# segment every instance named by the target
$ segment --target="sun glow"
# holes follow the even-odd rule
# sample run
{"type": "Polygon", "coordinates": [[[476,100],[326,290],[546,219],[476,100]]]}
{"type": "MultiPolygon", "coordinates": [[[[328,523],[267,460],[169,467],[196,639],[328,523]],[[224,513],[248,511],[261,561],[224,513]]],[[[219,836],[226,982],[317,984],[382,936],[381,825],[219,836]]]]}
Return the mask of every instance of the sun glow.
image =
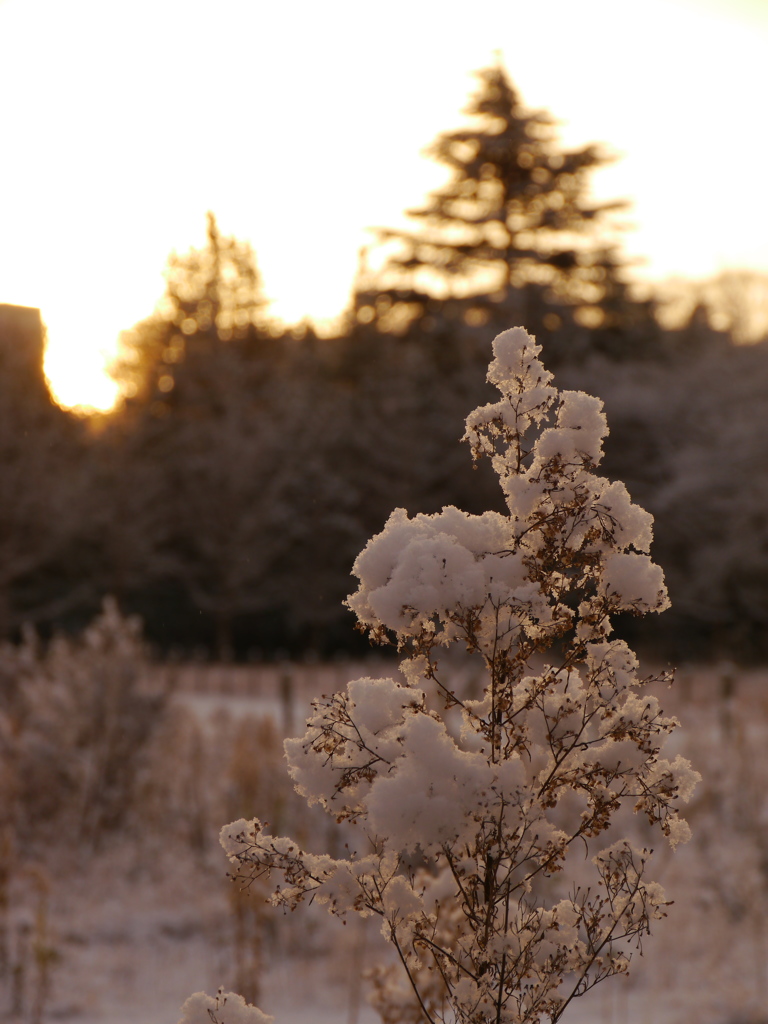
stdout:
{"type": "Polygon", "coordinates": [[[302,7],[299,19],[291,7],[234,0],[217,8],[192,0],[137,0],[128,8],[87,0],[0,0],[2,128],[5,158],[0,174],[0,302],[38,306],[49,331],[46,372],[59,402],[105,409],[115,400],[116,387],[104,372],[121,332],[152,312],[163,291],[162,271],[169,252],[203,244],[206,209],[216,212],[221,230],[253,243],[274,315],[290,323],[307,315],[323,321],[338,315],[348,298],[360,246],[370,241],[369,225],[402,225],[404,208],[416,206],[445,173],[419,153],[440,131],[455,128],[474,82],[470,71],[489,64],[498,48],[526,103],[563,119],[561,137],[567,146],[602,140],[622,158],[595,176],[595,198],[629,197],[634,203],[626,253],[648,259],[637,271],[644,277],[705,276],[732,265],[768,270],[768,213],[743,183],[768,162],[768,138],[757,129],[768,47],[768,14],[715,0],[654,0],[623,5],[607,0],[532,5],[518,0],[489,0],[483,19],[452,23],[439,0],[392,0],[386,20],[348,0],[302,7]],[[709,159],[712,124],[720,125],[722,154],[714,168],[709,159]]]}
{"type": "Polygon", "coordinates": [[[109,321],[99,318],[95,323],[87,318],[84,324],[82,311],[67,309],[67,303],[62,303],[43,317],[47,337],[55,340],[47,345],[44,363],[44,370],[49,388],[57,403],[67,408],[78,408],[85,412],[110,410],[118,398],[118,386],[109,374],[109,364],[114,355],[105,346],[102,331],[106,334],[109,321]],[[73,324],[80,324],[79,329],[73,331],[73,324]]]}

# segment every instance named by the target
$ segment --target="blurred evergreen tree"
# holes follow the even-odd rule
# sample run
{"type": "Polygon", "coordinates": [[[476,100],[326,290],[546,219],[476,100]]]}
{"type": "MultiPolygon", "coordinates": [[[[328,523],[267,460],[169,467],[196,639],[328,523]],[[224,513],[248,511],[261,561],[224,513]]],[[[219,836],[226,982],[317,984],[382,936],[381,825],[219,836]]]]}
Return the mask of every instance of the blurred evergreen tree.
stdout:
{"type": "Polygon", "coordinates": [[[546,113],[526,111],[502,66],[479,71],[480,88],[465,112],[475,119],[473,126],[440,135],[426,152],[452,171],[448,183],[430,194],[425,206],[407,211],[419,224],[412,230],[378,229],[385,261],[378,271],[363,266],[359,272],[352,311],[356,322],[386,333],[430,333],[482,328],[484,337],[518,322],[538,336],[557,360],[565,343],[574,355],[598,348],[617,353],[631,337],[637,341],[655,325],[651,304],[632,300],[616,249],[609,238],[609,214],[623,207],[623,203],[592,203],[588,198],[588,175],[611,159],[593,145],[568,152],[557,147],[553,121],[546,113]],[[559,344],[549,344],[546,337],[559,338],[559,344]]]}
{"type": "Polygon", "coordinates": [[[221,235],[214,214],[207,213],[207,236],[205,246],[182,255],[171,254],[166,272],[166,294],[157,312],[123,335],[123,354],[113,370],[127,396],[135,404],[156,403],[156,411],[162,414],[168,403],[199,402],[206,390],[205,381],[208,361],[221,342],[234,342],[247,345],[248,341],[269,336],[265,313],[268,302],[264,295],[254,252],[249,243],[221,235]],[[173,393],[183,377],[185,388],[183,398],[173,393]],[[182,364],[186,367],[183,375],[178,372],[182,364]]]}
{"type": "Polygon", "coordinates": [[[131,396],[110,424],[100,469],[112,511],[101,520],[103,588],[146,617],[150,637],[155,626],[146,605],[161,605],[158,617],[172,622],[187,617],[200,641],[210,643],[224,660],[249,648],[248,625],[269,616],[293,633],[321,628],[328,617],[335,619],[347,589],[346,568],[333,564],[326,549],[345,544],[353,558],[360,529],[340,510],[346,490],[327,464],[331,438],[338,430],[339,406],[325,346],[305,324],[289,330],[269,321],[254,253],[249,244],[220,236],[213,214],[209,214],[206,247],[169,260],[166,297],[158,312],[125,335],[126,353],[114,372],[131,396]]]}

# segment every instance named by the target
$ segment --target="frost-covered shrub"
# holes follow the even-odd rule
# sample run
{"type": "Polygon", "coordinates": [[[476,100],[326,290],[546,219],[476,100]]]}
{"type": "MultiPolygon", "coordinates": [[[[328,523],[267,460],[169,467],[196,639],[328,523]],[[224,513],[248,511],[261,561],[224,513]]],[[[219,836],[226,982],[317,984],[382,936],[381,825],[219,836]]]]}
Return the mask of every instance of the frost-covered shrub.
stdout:
{"type": "Polygon", "coordinates": [[[306,853],[295,840],[273,836],[262,821],[241,819],[222,830],[221,841],[243,882],[274,871],[282,878],[271,902],[292,909],[309,897],[326,904],[333,914],[376,915],[401,964],[400,979],[385,970],[377,974],[375,1001],[384,1021],[454,1021],[462,1023],[557,1021],[570,1002],[610,975],[626,973],[631,953],[667,907],[662,887],[646,878],[650,853],[626,839],[626,812],[641,814],[675,846],[690,836],[676,803],[688,799],[699,777],[684,758],[664,759],[659,749],[678,721],[665,716],[648,686],[670,679],[640,679],[636,657],[624,642],[610,639],[613,613],[662,611],[668,603],[661,570],[649,558],[652,517],[632,503],[624,485],[595,475],[607,426],[598,400],[579,392],[557,392],[538,358],[540,349],[522,328],[497,336],[488,379],[501,390],[501,401],[475,410],[467,420],[466,436],[475,458],[490,457],[506,497],[509,514],[469,515],[455,508],[412,518],[398,509],[354,563],[360,585],[348,604],[376,641],[397,643],[403,678],[357,679],[344,692],[316,701],[306,734],[285,744],[291,774],[301,795],[359,830],[359,841],[344,858],[306,853]],[[484,666],[484,693],[474,700],[452,676],[447,648],[463,646],[484,666]]]}
{"type": "Polygon", "coordinates": [[[147,693],[140,685],[149,665],[139,620],[122,616],[115,602],[107,598],[101,613],[78,638],[56,637],[46,647],[30,632],[19,647],[9,644],[0,646],[0,677],[4,682],[0,699],[0,759],[4,821],[22,841],[54,841],[65,835],[69,844],[78,839],[96,840],[105,832],[122,826],[130,812],[136,776],[148,741],[160,716],[163,695],[147,693]]]}

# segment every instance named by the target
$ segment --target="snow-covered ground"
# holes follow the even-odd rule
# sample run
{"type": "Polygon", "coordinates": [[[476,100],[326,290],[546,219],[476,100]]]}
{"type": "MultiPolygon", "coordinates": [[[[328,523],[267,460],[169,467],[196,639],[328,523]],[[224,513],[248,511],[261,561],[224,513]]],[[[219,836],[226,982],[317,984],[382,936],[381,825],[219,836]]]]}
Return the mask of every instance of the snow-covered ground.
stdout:
{"type": "MultiPolygon", "coordinates": [[[[204,990],[214,994],[219,985],[236,985],[236,927],[228,900],[230,886],[224,879],[223,857],[219,876],[190,863],[181,871],[168,865],[154,877],[130,877],[130,866],[114,855],[95,865],[88,876],[59,891],[52,914],[60,958],[54,972],[54,992],[45,1020],[65,1020],[82,1024],[176,1024],[182,1003],[193,991],[204,990]]],[[[265,937],[259,999],[264,1008],[285,1022],[310,1019],[317,1024],[333,1024],[355,1020],[360,1024],[376,1021],[375,1015],[361,1000],[359,950],[367,945],[358,925],[353,935],[338,934],[332,951],[319,945],[314,937],[309,951],[300,949],[295,934],[265,937]]],[[[303,922],[295,920],[292,934],[304,924],[318,931],[318,921],[303,922]]]]}
{"type": "MultiPolygon", "coordinates": [[[[151,841],[132,835],[78,861],[27,868],[11,886],[7,968],[0,976],[0,1017],[18,1024],[176,1024],[182,1002],[192,991],[235,987],[245,971],[259,982],[258,1004],[281,1024],[369,1024],[379,1019],[367,1005],[360,979],[364,966],[383,954],[375,924],[350,921],[345,928],[317,906],[286,916],[256,901],[239,910],[214,833],[199,850],[162,842],[162,832],[151,841]],[[35,999],[45,994],[36,1020],[35,999]]],[[[633,962],[629,978],[609,980],[570,1008],[563,1020],[578,1024],[746,1024],[767,1020],[768,975],[768,672],[737,672],[727,666],[683,669],[663,706],[684,722],[674,741],[705,777],[688,811],[695,839],[677,852],[659,848],[655,872],[674,904],[646,944],[644,957],[633,962]]],[[[278,732],[299,731],[310,697],[337,688],[355,674],[385,675],[384,665],[239,669],[228,672],[179,669],[174,701],[205,726],[201,734],[213,749],[201,770],[215,789],[227,724],[250,717],[272,719],[278,732]]]]}

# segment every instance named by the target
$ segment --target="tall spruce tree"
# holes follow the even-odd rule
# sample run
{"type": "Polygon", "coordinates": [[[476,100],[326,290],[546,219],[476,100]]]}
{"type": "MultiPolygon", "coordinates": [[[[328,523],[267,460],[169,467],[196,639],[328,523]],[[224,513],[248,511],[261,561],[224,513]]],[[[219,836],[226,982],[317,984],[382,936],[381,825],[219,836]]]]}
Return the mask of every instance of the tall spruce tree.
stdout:
{"type": "Polygon", "coordinates": [[[544,339],[551,333],[579,335],[582,345],[593,344],[596,331],[610,348],[607,338],[653,322],[650,308],[631,301],[614,245],[607,239],[608,214],[622,206],[621,202],[597,203],[588,200],[588,175],[611,159],[593,145],[566,151],[557,146],[554,124],[548,114],[527,111],[501,65],[479,71],[480,88],[465,111],[475,122],[468,127],[440,135],[426,152],[452,171],[449,182],[431,193],[424,206],[407,211],[417,223],[413,230],[378,229],[379,241],[390,251],[381,271],[360,270],[355,298],[355,319],[385,332],[404,333],[414,329],[433,334],[444,319],[474,327],[525,321],[544,339]]]}

